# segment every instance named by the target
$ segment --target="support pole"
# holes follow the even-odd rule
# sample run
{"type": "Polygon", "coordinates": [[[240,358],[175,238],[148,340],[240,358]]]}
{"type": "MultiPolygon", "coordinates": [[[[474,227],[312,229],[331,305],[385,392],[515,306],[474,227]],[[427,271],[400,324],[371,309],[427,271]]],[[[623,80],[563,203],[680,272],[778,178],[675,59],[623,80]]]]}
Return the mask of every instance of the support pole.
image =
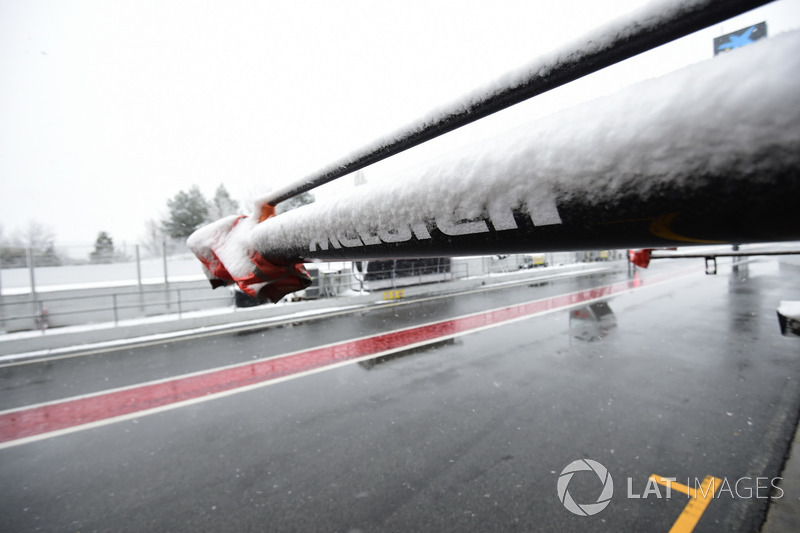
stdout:
{"type": "Polygon", "coordinates": [[[167,247],[166,240],[162,240],[162,263],[163,269],[164,283],[165,287],[168,287],[168,280],[167,257],[167,247]]]}
{"type": "Polygon", "coordinates": [[[167,309],[171,308],[170,307],[170,303],[169,284],[168,280],[167,259],[167,244],[165,238],[162,242],[162,261],[164,280],[165,300],[167,309]]]}
{"type": "Polygon", "coordinates": [[[141,269],[140,252],[140,248],[138,244],[136,244],[135,247],[136,272],[137,276],[137,285],[140,293],[142,290],[142,282],[141,269]]]}
{"type": "Polygon", "coordinates": [[[34,302],[38,299],[37,297],[35,279],[35,269],[33,251],[29,246],[26,250],[26,256],[29,273],[29,280],[32,298],[34,302]]]}

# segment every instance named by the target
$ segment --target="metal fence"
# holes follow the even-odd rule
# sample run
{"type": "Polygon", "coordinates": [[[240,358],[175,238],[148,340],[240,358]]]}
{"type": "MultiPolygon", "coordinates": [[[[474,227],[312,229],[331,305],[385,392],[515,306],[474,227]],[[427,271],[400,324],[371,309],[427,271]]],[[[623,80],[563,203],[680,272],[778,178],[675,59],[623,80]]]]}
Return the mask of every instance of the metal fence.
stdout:
{"type": "Polygon", "coordinates": [[[230,291],[210,291],[206,284],[192,283],[135,289],[102,288],[48,293],[35,293],[24,295],[4,296],[0,302],[0,331],[10,332],[23,330],[40,329],[96,323],[112,323],[116,326],[123,320],[137,319],[174,314],[179,318],[187,312],[216,307],[233,306],[234,294],[230,291]]]}
{"type": "MultiPolygon", "coordinates": [[[[216,308],[230,308],[245,307],[234,291],[220,289],[212,291],[205,280],[181,281],[149,285],[129,281],[126,286],[77,287],[64,279],[61,284],[71,288],[64,290],[30,290],[0,296],[0,333],[102,323],[117,325],[129,320],[163,320],[165,315],[173,315],[180,319],[187,313],[216,308]]],[[[442,263],[441,269],[427,266],[398,267],[402,262],[383,262],[388,268],[360,272],[352,263],[307,265],[313,284],[300,294],[288,296],[287,301],[333,298],[345,295],[389,290],[411,286],[446,282],[455,280],[515,272],[523,269],[593,260],[582,253],[549,253],[545,254],[519,254],[457,258],[442,263]]],[[[610,258],[617,256],[618,252],[610,252],[610,258]]],[[[61,270],[72,272],[67,267],[61,270]]]]}

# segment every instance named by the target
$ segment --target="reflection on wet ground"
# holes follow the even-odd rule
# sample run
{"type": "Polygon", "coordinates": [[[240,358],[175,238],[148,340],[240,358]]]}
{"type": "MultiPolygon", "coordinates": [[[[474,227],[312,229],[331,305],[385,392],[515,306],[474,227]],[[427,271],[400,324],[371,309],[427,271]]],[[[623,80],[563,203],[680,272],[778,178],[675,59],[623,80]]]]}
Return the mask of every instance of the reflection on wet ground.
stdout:
{"type": "Polygon", "coordinates": [[[617,320],[607,301],[601,301],[592,303],[588,305],[574,309],[569,312],[569,325],[570,337],[579,340],[589,342],[600,340],[608,336],[617,326],[617,320]]]}
{"type": "Polygon", "coordinates": [[[366,370],[370,370],[377,366],[399,359],[415,355],[432,353],[438,349],[447,346],[455,344],[455,338],[451,338],[440,341],[433,342],[425,345],[416,347],[371,359],[361,361],[357,364],[366,370]]]}

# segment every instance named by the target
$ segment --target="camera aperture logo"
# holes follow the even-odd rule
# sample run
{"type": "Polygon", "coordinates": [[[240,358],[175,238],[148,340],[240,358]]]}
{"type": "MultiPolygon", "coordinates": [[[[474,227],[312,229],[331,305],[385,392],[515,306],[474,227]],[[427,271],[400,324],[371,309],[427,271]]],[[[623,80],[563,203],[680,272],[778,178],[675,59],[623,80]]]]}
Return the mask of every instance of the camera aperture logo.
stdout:
{"type": "MultiPolygon", "coordinates": [[[[703,509],[712,500],[725,498],[736,499],[780,499],[786,494],[780,483],[783,477],[746,476],[733,480],[708,475],[704,478],[686,478],[686,484],[678,483],[675,477],[668,477],[652,474],[647,477],[644,490],[640,493],[634,490],[634,478],[627,476],[627,499],[645,500],[651,497],[670,500],[678,494],[694,502],[695,508],[688,504],[686,508],[696,514],[699,505],[703,509]],[[666,494],[662,496],[661,486],[666,488],[666,494]]],[[[557,483],[557,491],[560,502],[567,510],[576,515],[586,517],[598,514],[608,506],[614,494],[614,484],[611,475],[606,467],[599,462],[589,459],[579,459],[568,464],[560,473],[557,483]],[[572,490],[583,498],[591,497],[594,493],[597,482],[592,480],[595,475],[603,486],[595,502],[577,503],[569,491],[569,485],[576,473],[584,473],[572,490]]]]}
{"type": "Polygon", "coordinates": [[[572,462],[563,469],[558,479],[557,488],[559,498],[566,509],[575,514],[581,516],[591,516],[600,512],[606,508],[610,502],[614,492],[613,480],[607,469],[601,464],[596,461],[589,459],[581,459],[572,462]],[[597,476],[602,484],[602,490],[596,502],[579,504],[575,502],[568,490],[568,486],[576,472],[587,471],[594,472],[597,476]]]}

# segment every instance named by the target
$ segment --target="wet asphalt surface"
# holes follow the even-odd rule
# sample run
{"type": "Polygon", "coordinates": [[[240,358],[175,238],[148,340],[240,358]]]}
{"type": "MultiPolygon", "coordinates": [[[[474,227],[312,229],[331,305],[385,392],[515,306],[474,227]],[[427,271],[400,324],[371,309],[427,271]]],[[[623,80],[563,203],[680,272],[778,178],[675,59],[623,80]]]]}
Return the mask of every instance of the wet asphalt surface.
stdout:
{"type": "MultiPolygon", "coordinates": [[[[751,531],[759,528],[771,496],[800,497],[761,488],[779,474],[800,407],[800,341],[780,336],[775,311],[780,300],[800,300],[800,270],[771,260],[751,263],[735,272],[721,260],[719,276],[704,276],[700,262],[663,262],[643,276],[693,265],[694,274],[611,297],[604,308],[561,310],[376,360],[364,361],[161,413],[0,450],[0,531],[535,531],[630,530],[669,531],[688,503],[685,496],[648,485],[648,475],[659,474],[690,485],[712,475],[728,482],[732,490],[711,500],[695,531],[751,531]],[[614,491],[608,506],[594,516],[576,516],[561,503],[557,486],[562,469],[579,458],[602,463],[612,476],[614,491]]],[[[0,407],[6,409],[197,371],[601,285],[627,278],[624,272],[392,307],[293,326],[0,369],[0,407]]],[[[604,485],[591,471],[574,475],[568,489],[575,503],[595,503],[604,485]]]]}

